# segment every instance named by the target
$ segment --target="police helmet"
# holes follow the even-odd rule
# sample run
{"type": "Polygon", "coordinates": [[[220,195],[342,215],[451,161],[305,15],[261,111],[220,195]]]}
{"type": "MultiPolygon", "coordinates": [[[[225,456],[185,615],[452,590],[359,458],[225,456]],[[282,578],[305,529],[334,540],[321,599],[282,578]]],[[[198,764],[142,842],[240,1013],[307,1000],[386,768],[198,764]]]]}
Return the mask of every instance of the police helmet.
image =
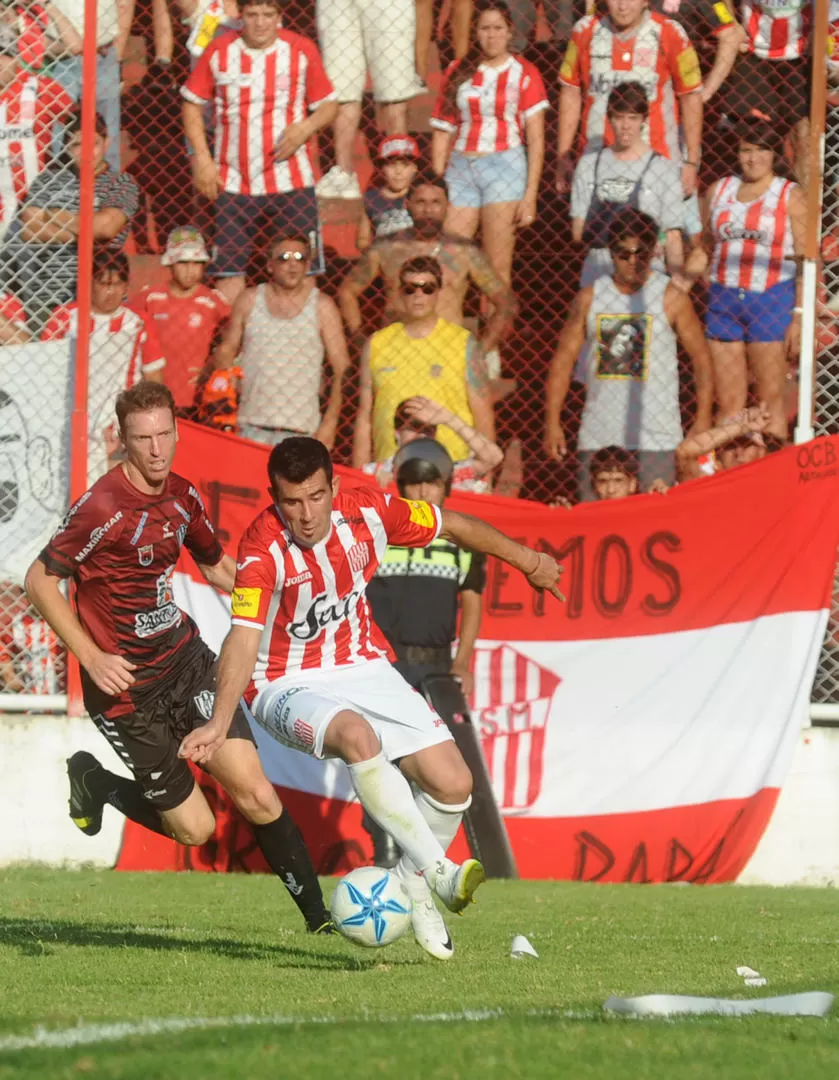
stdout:
{"type": "Polygon", "coordinates": [[[450,494],[454,469],[454,464],[448,452],[437,440],[430,438],[420,438],[411,441],[400,448],[394,457],[393,470],[398,488],[402,492],[405,485],[440,480],[444,481],[446,494],[450,494]]]}

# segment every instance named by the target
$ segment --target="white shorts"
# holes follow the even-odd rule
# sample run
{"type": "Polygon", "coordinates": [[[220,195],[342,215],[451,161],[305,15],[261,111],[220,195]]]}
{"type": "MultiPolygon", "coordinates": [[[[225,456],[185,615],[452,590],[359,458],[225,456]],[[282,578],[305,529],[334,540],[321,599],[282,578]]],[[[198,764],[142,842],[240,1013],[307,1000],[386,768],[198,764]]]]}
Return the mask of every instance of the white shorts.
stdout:
{"type": "Polygon", "coordinates": [[[362,102],[368,67],[371,76],[375,101],[387,103],[408,100],[422,92],[415,70],[415,0],[317,0],[316,8],[318,36],[327,73],[334,86],[339,103],[362,102]]]}
{"type": "Polygon", "coordinates": [[[339,711],[351,709],[361,714],[370,724],[380,741],[385,758],[392,761],[452,739],[446,723],[385,659],[324,671],[312,670],[279,679],[260,690],[251,707],[253,717],[271,736],[288,746],[319,758],[324,758],[323,744],[328,725],[339,711]]]}

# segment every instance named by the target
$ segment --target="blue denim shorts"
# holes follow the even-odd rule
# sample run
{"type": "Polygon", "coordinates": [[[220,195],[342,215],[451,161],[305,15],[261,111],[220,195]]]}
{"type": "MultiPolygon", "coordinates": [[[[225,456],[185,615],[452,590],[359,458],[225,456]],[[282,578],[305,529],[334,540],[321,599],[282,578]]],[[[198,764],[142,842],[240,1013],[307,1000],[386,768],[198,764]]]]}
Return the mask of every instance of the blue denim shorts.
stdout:
{"type": "Polygon", "coordinates": [[[751,292],[742,289],[727,287],[713,281],[709,288],[706,321],[706,333],[708,338],[726,342],[743,341],[747,343],[763,343],[783,341],[787,330],[791,323],[795,301],[795,281],[791,280],[776,285],[763,292],[751,292]]]}
{"type": "Polygon", "coordinates": [[[449,190],[449,204],[458,207],[479,208],[486,205],[507,202],[519,202],[525,195],[527,176],[527,159],[524,147],[518,147],[513,149],[471,158],[458,153],[452,153],[445,175],[449,190]]]}

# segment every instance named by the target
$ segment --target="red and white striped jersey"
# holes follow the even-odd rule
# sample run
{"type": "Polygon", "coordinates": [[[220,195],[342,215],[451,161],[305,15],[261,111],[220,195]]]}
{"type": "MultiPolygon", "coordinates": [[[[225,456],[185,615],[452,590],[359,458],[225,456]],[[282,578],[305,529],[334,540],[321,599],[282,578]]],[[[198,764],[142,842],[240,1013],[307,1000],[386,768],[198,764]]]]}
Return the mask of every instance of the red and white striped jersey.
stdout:
{"type": "Polygon", "coordinates": [[[576,22],[560,70],[560,83],[581,89],[582,113],[580,128],[581,150],[596,150],[613,143],[613,135],[606,116],[607,101],[613,87],[626,81],[638,81],[645,87],[649,103],[649,117],[644,129],[644,138],[656,152],[673,161],[680,161],[678,96],[701,91],[702,81],[698,56],[686,33],[677,22],[655,12],[648,12],[631,37],[615,33],[608,16],[589,15],[576,22]]]}
{"type": "Polygon", "coordinates": [[[25,310],[21,301],[15,295],[8,293],[0,293],[0,315],[19,328],[26,329],[27,326],[25,310]]]}
{"type": "Polygon", "coordinates": [[[31,694],[55,694],[62,691],[64,666],[63,647],[54,631],[44,619],[31,608],[26,597],[22,597],[0,610],[0,664],[11,666],[14,675],[22,681],[24,692],[31,694]]]}
{"type": "Polygon", "coordinates": [[[463,153],[484,153],[501,152],[521,146],[524,141],[523,128],[528,117],[548,108],[549,104],[541,75],[535,65],[517,56],[511,56],[500,68],[481,64],[474,77],[459,86],[456,97],[459,115],[453,113],[446,107],[445,96],[448,82],[455,76],[460,62],[456,61],[450,66],[443,81],[430,123],[432,127],[456,134],[453,150],[463,153]]]}
{"type": "Polygon", "coordinates": [[[438,536],[442,522],[441,510],[429,503],[404,500],[370,488],[356,488],[335,496],[329,536],[311,549],[300,546],[293,538],[275,506],[264,510],[249,527],[239,544],[236,577],[232,598],[232,623],[262,630],[257,664],[245,698],[249,702],[271,681],[306,669],[329,669],[393,656],[384,636],[373,621],[366,595],[367,586],[381,561],[388,544],[424,548],[438,536]]]}
{"type": "Polygon", "coordinates": [[[0,95],[0,239],[10,225],[33,180],[46,165],[54,122],[74,107],[74,100],[57,82],[45,76],[21,71],[0,95]]]}
{"type": "Polygon", "coordinates": [[[747,43],[750,50],[759,57],[772,60],[793,59],[807,55],[810,41],[813,7],[811,0],[742,0],[741,19],[747,34],[747,43]]]}
{"type": "Polygon", "coordinates": [[[777,284],[793,279],[796,274],[793,237],[788,209],[789,196],[796,184],[781,177],[775,177],[766,192],[758,199],[748,203],[738,201],[737,196],[741,182],[741,177],[727,176],[719,182],[710,204],[710,226],[715,242],[711,271],[711,280],[727,287],[738,288],[753,292],[763,292],[777,284]]]}
{"type": "Polygon", "coordinates": [[[305,37],[281,29],[274,44],[264,49],[250,49],[239,34],[224,34],[205,49],[181,91],[186,100],[201,105],[212,100],[215,107],[215,160],[219,167],[223,191],[233,194],[261,195],[287,192],[314,186],[315,176],[309,144],[303,144],[288,161],[275,161],[275,148],[287,126],[306,120],[307,111],[336,96],[316,46],[305,37]]]}
{"type": "MultiPolygon", "coordinates": [[[[91,337],[91,354],[110,351],[110,341],[114,340],[114,351],[119,350],[121,355],[128,358],[125,386],[129,387],[135,384],[140,378],[165,366],[165,359],[161,351],[153,324],[147,319],[121,304],[115,311],[109,314],[91,313],[90,329],[91,337]],[[129,350],[124,349],[126,344],[130,346],[129,350]]],[[[75,302],[59,306],[52,313],[41,335],[41,341],[60,340],[68,336],[73,337],[78,335],[78,306],[75,302]]]]}

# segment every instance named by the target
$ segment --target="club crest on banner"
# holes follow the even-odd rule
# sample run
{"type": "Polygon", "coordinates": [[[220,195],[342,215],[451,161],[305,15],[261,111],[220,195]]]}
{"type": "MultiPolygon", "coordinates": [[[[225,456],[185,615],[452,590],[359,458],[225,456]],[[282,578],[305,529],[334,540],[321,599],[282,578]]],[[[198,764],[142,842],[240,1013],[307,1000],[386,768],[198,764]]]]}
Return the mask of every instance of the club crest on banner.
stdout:
{"type": "Polygon", "coordinates": [[[558,676],[506,645],[476,647],[474,655],[475,688],[472,701],[472,718],[480,733],[483,750],[497,800],[502,811],[511,813],[528,809],[538,800],[542,785],[547,724],[554,693],[562,680],[558,676]]]}

